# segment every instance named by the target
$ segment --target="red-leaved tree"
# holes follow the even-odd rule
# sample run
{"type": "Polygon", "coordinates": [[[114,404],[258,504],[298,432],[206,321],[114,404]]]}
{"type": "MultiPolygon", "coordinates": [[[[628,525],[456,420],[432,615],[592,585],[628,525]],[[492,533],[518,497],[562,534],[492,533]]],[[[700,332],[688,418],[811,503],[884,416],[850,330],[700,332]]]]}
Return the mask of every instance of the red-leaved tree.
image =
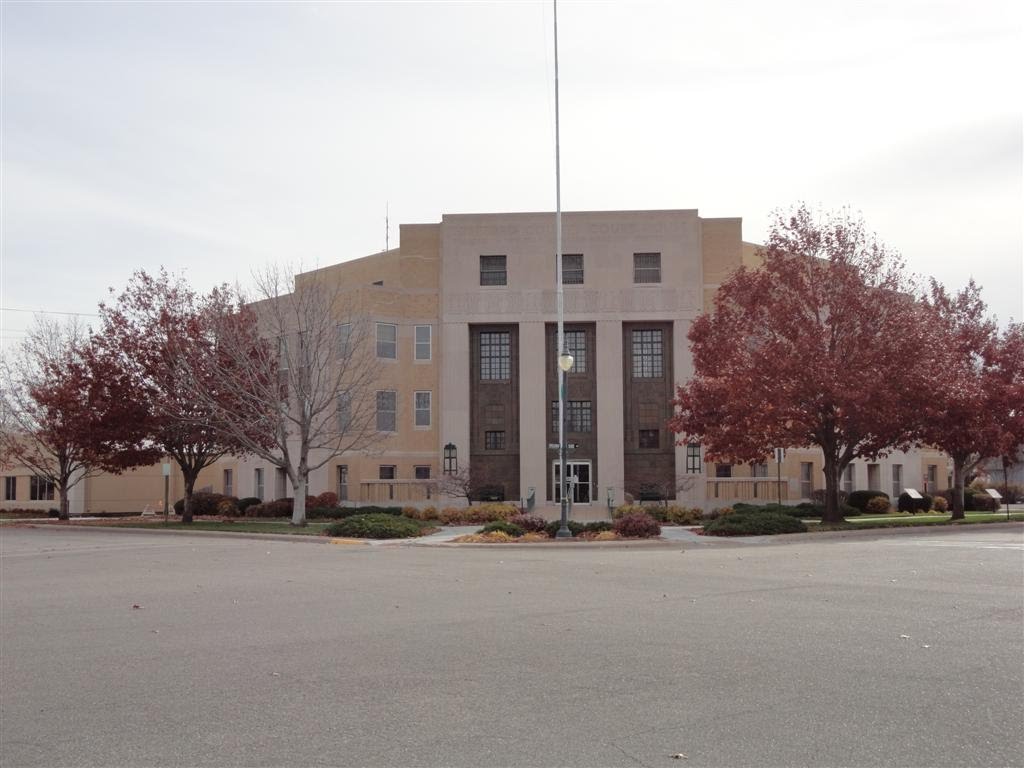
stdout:
{"type": "MultiPolygon", "coordinates": [[[[240,454],[246,449],[234,434],[217,428],[213,418],[213,407],[197,394],[197,388],[216,397],[218,409],[237,407],[236,393],[216,385],[229,375],[225,369],[231,362],[219,353],[213,319],[229,315],[238,323],[256,322],[249,312],[237,311],[226,285],[198,295],[182,277],[175,277],[162,270],[154,277],[141,270],[133,275],[124,291],[110,304],[100,304],[102,329],[96,341],[112,359],[118,360],[133,386],[134,397],[148,409],[149,440],[177,463],[184,481],[183,523],[193,522],[192,500],[195,484],[201,472],[226,454],[240,454]],[[187,377],[177,369],[180,359],[187,356],[194,363],[187,377]]],[[[243,421],[243,430],[249,439],[265,446],[272,440],[257,421],[243,421]]]]}
{"type": "Polygon", "coordinates": [[[80,480],[103,471],[118,473],[130,467],[151,463],[160,453],[146,442],[147,412],[116,360],[96,347],[78,321],[63,323],[37,318],[16,354],[0,368],[0,453],[6,466],[23,466],[54,487],[59,495],[59,518],[69,519],[69,492],[80,480]]]}
{"type": "Polygon", "coordinates": [[[964,519],[964,487],[966,478],[985,458],[1013,455],[1024,441],[1024,327],[1013,323],[1001,334],[995,321],[989,316],[979,288],[972,280],[964,289],[952,295],[933,279],[929,294],[922,299],[931,312],[933,326],[939,333],[938,345],[932,350],[935,358],[927,381],[928,395],[923,405],[922,439],[947,453],[953,459],[953,519],[964,519]]]}
{"type": "Polygon", "coordinates": [[[695,377],[678,388],[671,428],[687,442],[702,442],[710,459],[743,462],[761,461],[776,446],[819,447],[824,455],[825,497],[824,523],[840,522],[839,477],[853,459],[876,457],[894,448],[908,446],[915,438],[919,420],[913,386],[900,384],[902,377],[911,382],[928,346],[928,329],[899,258],[865,228],[863,220],[844,211],[816,215],[802,204],[787,213],[777,213],[762,253],[763,266],[738,269],[718,290],[713,311],[697,318],[690,331],[695,369],[695,377]]]}

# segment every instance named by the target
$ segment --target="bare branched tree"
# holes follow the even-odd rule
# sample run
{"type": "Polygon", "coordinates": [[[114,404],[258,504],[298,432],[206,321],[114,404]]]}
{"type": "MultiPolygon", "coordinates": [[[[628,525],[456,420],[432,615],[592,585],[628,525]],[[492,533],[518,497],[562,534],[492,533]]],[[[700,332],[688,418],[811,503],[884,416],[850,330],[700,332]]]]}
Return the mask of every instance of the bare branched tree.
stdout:
{"type": "Polygon", "coordinates": [[[360,315],[357,299],[340,284],[319,276],[293,288],[292,272],[273,265],[256,273],[254,296],[239,295],[241,310],[211,321],[221,362],[219,378],[194,375],[202,361],[182,359],[178,373],[195,378],[195,386],[218,430],[224,431],[248,451],[284,471],[294,489],[293,525],[304,525],[309,474],[341,454],[369,450],[378,440],[376,389],[378,369],[368,321],[360,315]],[[254,425],[270,442],[252,439],[254,425]],[[256,322],[238,322],[250,312],[256,322]]]}

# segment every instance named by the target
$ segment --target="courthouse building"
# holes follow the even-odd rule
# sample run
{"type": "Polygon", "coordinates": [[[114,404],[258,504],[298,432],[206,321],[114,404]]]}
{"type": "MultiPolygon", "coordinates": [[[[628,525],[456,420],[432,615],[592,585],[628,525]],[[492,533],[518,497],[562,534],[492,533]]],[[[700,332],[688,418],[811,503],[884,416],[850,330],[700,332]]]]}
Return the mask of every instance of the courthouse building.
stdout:
{"type": "MultiPolygon", "coordinates": [[[[551,213],[445,214],[440,223],[401,225],[399,248],[295,276],[297,292],[313,281],[337,282],[370,332],[380,370],[376,399],[381,440],[372,449],[338,457],[310,477],[310,494],[332,489],[349,502],[440,504],[436,483],[446,469],[470,467],[476,483],[509,500],[533,498],[541,511],[558,500],[555,216],[551,213]]],[[[701,445],[680,445],[666,426],[676,385],[692,377],[693,365],[687,335],[696,316],[711,308],[716,289],[740,264],[758,265],[757,246],[743,242],[740,218],[702,218],[696,210],[563,213],[563,272],[566,345],[575,362],[567,376],[566,439],[570,446],[567,466],[576,505],[601,505],[661,495],[709,508],[741,500],[804,500],[823,485],[821,453],[813,450],[789,450],[780,472],[774,463],[737,466],[704,463],[701,445]]],[[[855,462],[843,478],[844,489],[878,489],[895,496],[906,486],[934,492],[947,487],[947,457],[937,451],[917,450],[870,463],[855,462]]],[[[74,512],[141,508],[163,496],[159,468],[144,468],[120,477],[89,478],[75,494],[74,512]]],[[[292,493],[281,472],[254,457],[225,460],[205,471],[197,486],[238,496],[281,497],[292,493]]]]}

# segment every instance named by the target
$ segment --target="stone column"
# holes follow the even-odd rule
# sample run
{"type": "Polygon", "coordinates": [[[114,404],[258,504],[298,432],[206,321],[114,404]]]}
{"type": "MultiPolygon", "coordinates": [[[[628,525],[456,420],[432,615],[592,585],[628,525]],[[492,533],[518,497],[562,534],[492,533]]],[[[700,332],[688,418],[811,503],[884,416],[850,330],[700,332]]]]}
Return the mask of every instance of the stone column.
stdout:
{"type": "Polygon", "coordinates": [[[624,423],[622,325],[619,320],[599,320],[596,324],[596,366],[598,437],[598,475],[601,485],[595,492],[595,503],[605,504],[608,486],[613,488],[615,505],[622,504],[624,499],[624,423]]]}

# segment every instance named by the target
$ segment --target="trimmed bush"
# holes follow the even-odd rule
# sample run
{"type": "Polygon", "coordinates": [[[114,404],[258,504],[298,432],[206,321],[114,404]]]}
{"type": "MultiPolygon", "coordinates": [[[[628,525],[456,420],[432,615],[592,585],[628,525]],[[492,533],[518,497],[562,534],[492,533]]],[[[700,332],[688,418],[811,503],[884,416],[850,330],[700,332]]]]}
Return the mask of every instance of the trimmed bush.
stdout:
{"type": "Polygon", "coordinates": [[[218,505],[217,511],[218,515],[225,517],[235,517],[238,513],[238,509],[236,503],[231,499],[223,499],[218,505]]]}
{"type": "Polygon", "coordinates": [[[936,494],[932,501],[932,506],[935,511],[944,513],[948,511],[948,503],[945,497],[936,494]]]}
{"type": "Polygon", "coordinates": [[[423,527],[416,521],[403,517],[379,513],[352,516],[327,526],[324,531],[325,535],[358,538],[387,539],[416,537],[422,534],[423,527]]]}
{"type": "Polygon", "coordinates": [[[245,497],[240,499],[239,499],[236,505],[240,513],[244,514],[249,507],[262,503],[260,499],[256,497],[245,497]]]}
{"type": "Polygon", "coordinates": [[[487,503],[463,508],[449,507],[442,510],[439,516],[440,521],[444,524],[480,525],[499,520],[507,520],[520,513],[519,507],[513,504],[499,503],[487,503]]]}
{"type": "Polygon", "coordinates": [[[865,509],[865,514],[870,515],[884,515],[889,514],[891,508],[888,495],[884,495],[875,496],[868,500],[865,509]]]}
{"type": "Polygon", "coordinates": [[[703,526],[706,535],[727,536],[771,535],[786,533],[804,532],[808,529],[801,520],[778,509],[759,508],[749,510],[735,511],[731,514],[719,517],[703,526]]]}
{"type": "Polygon", "coordinates": [[[535,515],[521,514],[510,517],[509,522],[517,526],[525,532],[541,533],[546,530],[547,523],[542,517],[535,515]]]}
{"type": "Polygon", "coordinates": [[[617,519],[613,525],[613,530],[620,536],[626,538],[648,538],[660,536],[661,528],[657,520],[645,513],[636,513],[617,519]]]}
{"type": "Polygon", "coordinates": [[[508,535],[513,538],[521,537],[525,532],[521,527],[507,521],[498,520],[487,524],[480,529],[477,533],[484,534],[500,531],[508,535]]]}
{"type": "MultiPolygon", "coordinates": [[[[220,502],[228,500],[237,505],[238,501],[236,497],[215,493],[199,492],[192,493],[192,512],[193,516],[210,516],[217,515],[220,502]]],[[[182,515],[184,511],[184,498],[176,501],[173,506],[175,514],[182,515]]]]}
{"type": "Polygon", "coordinates": [[[880,491],[858,490],[850,493],[846,500],[847,504],[860,510],[862,513],[867,511],[867,505],[872,498],[881,497],[888,503],[889,499],[888,495],[880,491]]]}
{"type": "Polygon", "coordinates": [[[994,511],[998,508],[996,500],[987,494],[983,493],[970,494],[971,503],[969,509],[973,511],[994,511]]]}
{"type": "MultiPolygon", "coordinates": [[[[574,520],[568,520],[567,526],[572,536],[576,537],[586,529],[584,524],[574,520]]],[[[560,520],[556,520],[546,524],[545,531],[550,537],[555,538],[561,526],[560,520]]]]}
{"type": "Polygon", "coordinates": [[[292,504],[290,500],[279,500],[275,501],[264,502],[249,506],[245,511],[245,517],[250,518],[270,518],[291,517],[292,513],[292,504]]]}
{"type": "Polygon", "coordinates": [[[648,511],[645,507],[637,503],[628,503],[617,506],[612,512],[612,519],[618,519],[631,514],[639,514],[648,511]]]}
{"type": "Polygon", "coordinates": [[[695,508],[690,508],[674,505],[669,505],[666,509],[666,521],[678,525],[699,525],[702,521],[703,515],[702,510],[695,508]]]}
{"type": "Polygon", "coordinates": [[[323,508],[336,507],[338,503],[338,497],[336,493],[330,491],[326,491],[312,498],[312,502],[310,506],[318,508],[323,508]]]}
{"type": "Polygon", "coordinates": [[[436,507],[430,506],[423,508],[419,508],[410,506],[403,508],[403,516],[413,519],[423,521],[436,521],[438,518],[438,511],[436,507]]]}

